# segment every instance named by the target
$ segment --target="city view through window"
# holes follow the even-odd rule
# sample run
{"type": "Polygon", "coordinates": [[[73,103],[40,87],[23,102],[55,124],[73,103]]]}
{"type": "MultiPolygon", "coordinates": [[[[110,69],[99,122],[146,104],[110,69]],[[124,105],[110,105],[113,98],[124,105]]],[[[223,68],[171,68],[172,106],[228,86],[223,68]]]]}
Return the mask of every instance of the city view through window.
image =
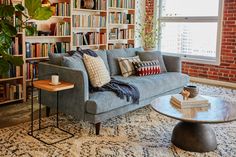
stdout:
{"type": "Polygon", "coordinates": [[[216,58],[217,42],[217,36],[219,17],[218,19],[219,4],[219,0],[162,0],[161,15],[160,20],[162,28],[161,29],[161,33],[160,50],[164,52],[181,54],[183,55],[196,56],[211,57],[216,58]]]}

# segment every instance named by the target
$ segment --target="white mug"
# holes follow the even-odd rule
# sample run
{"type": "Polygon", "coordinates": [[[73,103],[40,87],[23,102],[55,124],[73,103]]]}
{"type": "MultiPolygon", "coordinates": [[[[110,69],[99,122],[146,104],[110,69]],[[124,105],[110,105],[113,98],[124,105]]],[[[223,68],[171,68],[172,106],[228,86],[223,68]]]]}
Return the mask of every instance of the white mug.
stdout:
{"type": "Polygon", "coordinates": [[[59,84],[59,75],[52,75],[51,78],[51,82],[54,86],[55,85],[59,84]]]}

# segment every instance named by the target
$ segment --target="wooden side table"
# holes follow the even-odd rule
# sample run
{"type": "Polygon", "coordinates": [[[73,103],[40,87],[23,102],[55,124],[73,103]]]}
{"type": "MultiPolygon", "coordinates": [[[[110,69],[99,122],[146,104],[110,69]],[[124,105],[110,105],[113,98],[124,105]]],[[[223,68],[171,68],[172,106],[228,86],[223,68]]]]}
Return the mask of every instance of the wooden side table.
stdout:
{"type": "Polygon", "coordinates": [[[63,129],[59,128],[59,115],[58,117],[59,109],[59,102],[58,100],[59,96],[59,92],[62,91],[74,88],[74,84],[62,81],[57,85],[50,85],[51,80],[37,80],[39,81],[34,81],[32,85],[31,100],[31,130],[29,133],[29,135],[42,142],[49,145],[55,144],[59,142],[63,141],[70,138],[74,136],[74,135],[63,129]],[[37,131],[50,127],[50,126],[49,126],[42,128],[41,127],[41,105],[42,107],[41,100],[41,91],[44,90],[50,92],[56,92],[57,94],[57,98],[56,102],[57,106],[57,110],[56,117],[57,115],[56,122],[56,126],[51,126],[53,127],[55,127],[64,132],[70,135],[71,136],[65,139],[60,140],[53,143],[48,143],[33,135],[33,132],[36,131],[37,131]],[[33,130],[33,125],[34,127],[33,120],[34,122],[33,113],[33,105],[34,107],[33,100],[33,89],[35,88],[39,89],[39,127],[37,130],[33,130]]]}

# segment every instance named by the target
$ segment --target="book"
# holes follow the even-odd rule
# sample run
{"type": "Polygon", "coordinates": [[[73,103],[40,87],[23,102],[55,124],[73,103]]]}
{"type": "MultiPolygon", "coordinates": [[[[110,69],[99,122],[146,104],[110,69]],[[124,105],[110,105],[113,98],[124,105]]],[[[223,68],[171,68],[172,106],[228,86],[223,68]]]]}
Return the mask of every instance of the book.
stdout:
{"type": "Polygon", "coordinates": [[[174,94],[176,95],[172,95],[171,98],[173,100],[182,105],[198,104],[205,103],[209,103],[207,99],[200,95],[197,95],[197,96],[193,98],[189,98],[188,100],[184,100],[182,95],[180,94],[174,94]]]}
{"type": "Polygon", "coordinates": [[[207,99],[200,95],[197,96],[193,98],[189,98],[188,100],[184,100],[182,95],[180,94],[174,94],[176,95],[172,95],[171,98],[171,103],[178,107],[183,108],[198,107],[204,107],[209,106],[210,103],[209,102],[207,99]]]}
{"type": "Polygon", "coordinates": [[[206,107],[209,107],[210,105],[210,103],[198,104],[194,104],[182,105],[173,100],[169,101],[171,102],[171,104],[175,105],[177,107],[182,109],[189,108],[206,107]]]}

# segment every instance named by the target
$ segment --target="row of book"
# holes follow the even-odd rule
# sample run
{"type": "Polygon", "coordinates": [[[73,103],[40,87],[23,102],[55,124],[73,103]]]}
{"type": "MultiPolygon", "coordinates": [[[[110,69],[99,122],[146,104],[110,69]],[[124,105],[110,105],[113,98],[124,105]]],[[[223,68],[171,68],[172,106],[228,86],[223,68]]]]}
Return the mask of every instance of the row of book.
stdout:
{"type": "Polygon", "coordinates": [[[108,44],[108,50],[116,49],[125,48],[134,48],[134,44],[125,44],[118,43],[114,44],[108,44]]]}
{"type": "Polygon", "coordinates": [[[116,28],[112,28],[111,30],[110,28],[109,36],[109,40],[125,39],[134,39],[134,29],[124,29],[116,28]]]}
{"type": "Polygon", "coordinates": [[[3,83],[5,84],[0,84],[0,102],[6,101],[9,100],[22,99],[23,90],[22,86],[23,88],[22,84],[17,84],[3,83]]]}
{"type": "Polygon", "coordinates": [[[106,33],[94,32],[89,32],[87,33],[74,33],[73,36],[73,45],[76,46],[89,45],[106,44],[106,33]]]}
{"type": "Polygon", "coordinates": [[[55,7],[54,17],[55,16],[70,16],[70,4],[66,2],[63,2],[59,3],[55,3],[51,5],[55,7]]]}
{"type": "Polygon", "coordinates": [[[14,41],[11,43],[11,47],[8,49],[8,53],[12,55],[21,55],[22,53],[22,43],[21,45],[22,41],[21,38],[19,41],[19,37],[14,37],[14,41]]]}
{"type": "Polygon", "coordinates": [[[26,63],[26,71],[27,69],[26,74],[26,79],[28,80],[34,78],[32,79],[38,78],[38,64],[34,64],[26,63]]]}
{"type": "MultiPolygon", "coordinates": [[[[106,0],[94,0],[94,7],[91,9],[98,10],[106,10],[106,0]]],[[[73,3],[73,7],[77,9],[81,9],[82,8],[83,10],[84,6],[84,0],[74,0],[73,3]]]]}
{"type": "Polygon", "coordinates": [[[132,14],[128,14],[120,12],[113,12],[109,13],[109,19],[108,19],[110,24],[134,24],[134,15],[132,14]]]}
{"type": "Polygon", "coordinates": [[[108,5],[109,7],[122,8],[134,9],[135,7],[135,0],[108,0],[108,5]]]}
{"type": "Polygon", "coordinates": [[[53,23],[50,25],[51,35],[56,36],[69,36],[70,34],[70,28],[71,30],[70,26],[70,22],[68,22],[64,21],[64,22],[53,23]]]}
{"type": "Polygon", "coordinates": [[[48,43],[34,43],[26,42],[26,58],[43,57],[48,57],[48,55],[50,52],[53,53],[64,53],[70,50],[70,43],[68,42],[64,42],[48,43]]]}
{"type": "Polygon", "coordinates": [[[93,15],[73,15],[73,27],[106,27],[106,18],[105,16],[93,15]]]}

